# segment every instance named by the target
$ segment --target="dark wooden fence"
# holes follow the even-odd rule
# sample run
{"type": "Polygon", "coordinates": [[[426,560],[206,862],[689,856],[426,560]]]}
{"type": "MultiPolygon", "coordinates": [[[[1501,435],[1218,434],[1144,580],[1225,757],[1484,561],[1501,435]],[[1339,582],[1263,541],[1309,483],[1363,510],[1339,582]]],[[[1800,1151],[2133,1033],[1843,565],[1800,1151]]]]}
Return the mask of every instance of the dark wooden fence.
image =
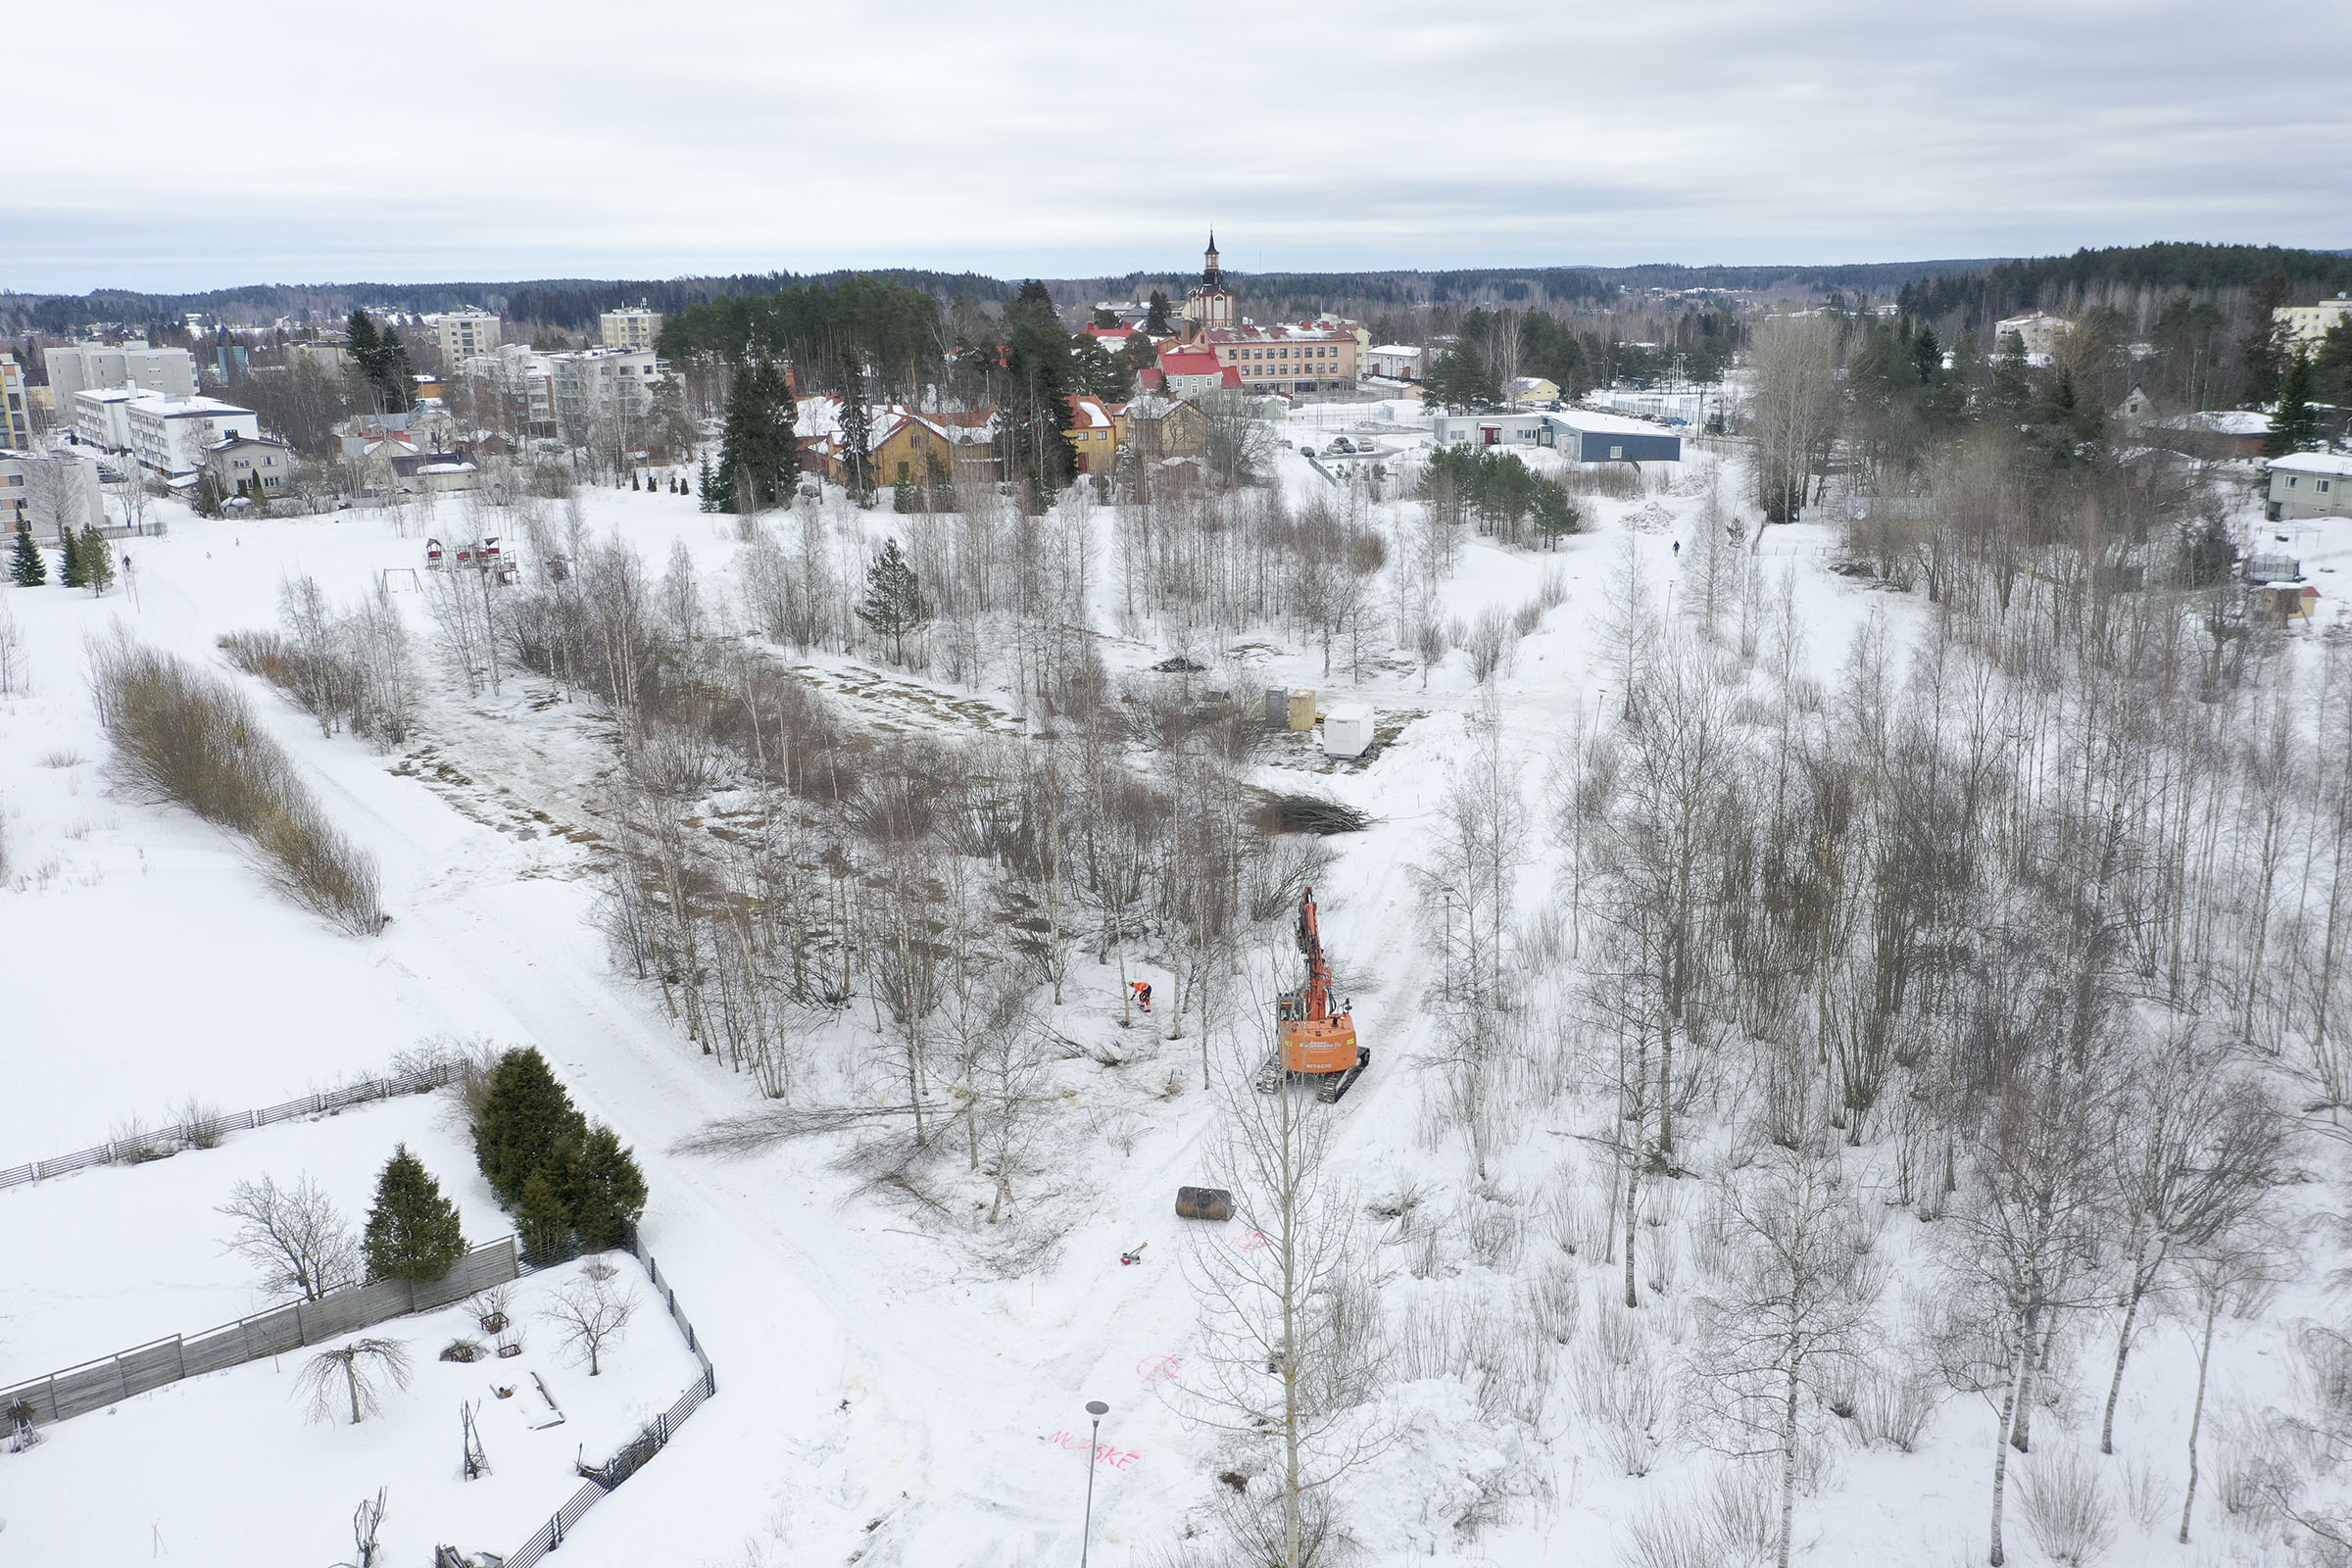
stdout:
{"type": "Polygon", "coordinates": [[[291,1303],[191,1336],[174,1336],[0,1390],[0,1411],[27,1404],[34,1424],[66,1419],[184,1379],[326,1341],[396,1317],[451,1304],[483,1288],[516,1279],[521,1271],[514,1241],[511,1236],[472,1250],[442,1280],[427,1284],[391,1280],[340,1287],[317,1300],[291,1303]]]}

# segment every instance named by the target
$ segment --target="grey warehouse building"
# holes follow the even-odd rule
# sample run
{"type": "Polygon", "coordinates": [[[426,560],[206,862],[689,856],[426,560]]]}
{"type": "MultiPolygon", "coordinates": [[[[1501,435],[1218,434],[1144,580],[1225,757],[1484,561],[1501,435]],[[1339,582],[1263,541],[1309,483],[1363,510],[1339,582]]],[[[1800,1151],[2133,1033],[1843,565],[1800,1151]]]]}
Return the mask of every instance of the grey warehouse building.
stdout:
{"type": "Polygon", "coordinates": [[[1573,462],[1680,462],[1682,454],[1682,437],[1645,421],[1580,409],[1558,412],[1508,412],[1436,416],[1431,427],[1437,445],[1539,446],[1552,448],[1573,462]]]}

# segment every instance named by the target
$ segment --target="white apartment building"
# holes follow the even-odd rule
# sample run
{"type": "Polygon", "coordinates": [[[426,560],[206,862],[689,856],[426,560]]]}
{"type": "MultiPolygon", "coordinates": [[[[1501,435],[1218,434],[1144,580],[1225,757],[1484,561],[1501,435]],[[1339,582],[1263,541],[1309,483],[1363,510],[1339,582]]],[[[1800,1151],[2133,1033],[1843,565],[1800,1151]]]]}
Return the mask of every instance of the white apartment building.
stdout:
{"type": "Polygon", "coordinates": [[[472,357],[491,353],[502,345],[502,319],[498,317],[479,310],[450,313],[430,314],[421,318],[421,323],[435,335],[445,368],[454,368],[472,357]]]}
{"type": "Polygon", "coordinates": [[[322,375],[339,377],[349,372],[354,366],[347,341],[339,340],[300,340],[287,343],[283,352],[288,366],[303,365],[322,375]]]}
{"type": "Polygon", "coordinates": [[[0,448],[30,450],[33,444],[29,409],[23,368],[11,354],[0,353],[0,448]]]}
{"type": "Polygon", "coordinates": [[[644,418],[652,415],[654,388],[668,375],[668,368],[650,351],[598,350],[544,356],[552,370],[557,421],[565,439],[582,440],[593,421],[617,416],[644,418]]]}
{"type": "Polygon", "coordinates": [[[662,315],[642,306],[604,313],[600,316],[600,342],[605,349],[630,351],[652,351],[663,320],[662,315]]]}
{"type": "Polygon", "coordinates": [[[2309,306],[2293,306],[2274,309],[2274,320],[2281,329],[2290,350],[2297,346],[2314,347],[2336,325],[2352,318],[2352,297],[2340,293],[2336,298],[2309,306]]]}
{"type": "Polygon", "coordinates": [[[2038,311],[2001,320],[1994,329],[1994,349],[1997,354],[2000,345],[2011,333],[2019,336],[2029,359],[2036,363],[2045,363],[2054,352],[2058,340],[2074,330],[2075,322],[2038,311]]]}
{"type": "Polygon", "coordinates": [[[109,452],[129,452],[146,470],[171,478],[190,476],[205,466],[207,450],[218,442],[237,437],[251,439],[262,434],[254,412],[208,397],[172,395],[122,388],[75,393],[77,438],[109,452]]]}
{"type": "Polygon", "coordinates": [[[129,386],[148,391],[184,396],[196,394],[198,384],[194,358],[187,350],[131,345],[111,346],[90,344],[45,349],[44,358],[56,407],[61,414],[72,406],[74,395],[84,390],[129,386]]]}
{"type": "Polygon", "coordinates": [[[28,529],[43,537],[52,537],[62,530],[107,524],[103,496],[95,459],[67,453],[39,454],[28,451],[0,448],[0,536],[28,529]]]}
{"type": "Polygon", "coordinates": [[[527,437],[552,437],[558,435],[555,371],[548,358],[521,344],[503,345],[493,353],[466,360],[460,372],[471,383],[477,422],[503,423],[509,419],[527,437]]]}

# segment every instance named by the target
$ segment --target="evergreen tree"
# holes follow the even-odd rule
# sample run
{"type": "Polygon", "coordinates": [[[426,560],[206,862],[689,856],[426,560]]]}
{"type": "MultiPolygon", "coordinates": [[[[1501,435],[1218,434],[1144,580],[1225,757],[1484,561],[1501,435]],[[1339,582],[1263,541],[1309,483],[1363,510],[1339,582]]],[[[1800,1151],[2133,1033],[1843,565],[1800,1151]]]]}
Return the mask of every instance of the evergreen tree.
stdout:
{"type": "Polygon", "coordinates": [[[874,505],[876,487],[871,457],[871,423],[862,366],[855,351],[845,349],[841,355],[842,400],[841,432],[846,487],[850,500],[863,509],[874,505]]]}
{"type": "Polygon", "coordinates": [[[380,327],[365,310],[354,309],[349,324],[348,331],[351,358],[369,388],[379,413],[405,412],[412,406],[412,367],[406,345],[395,328],[380,327]]]}
{"type": "Polygon", "coordinates": [[[69,529],[61,529],[60,542],[62,549],[61,567],[59,577],[60,586],[70,589],[86,586],[87,578],[83,565],[83,547],[79,538],[69,529]]]}
{"type": "Polygon", "coordinates": [[[725,409],[718,465],[710,493],[710,511],[725,512],[739,510],[738,489],[748,484],[751,493],[742,499],[755,512],[780,499],[799,471],[798,447],[793,433],[798,415],[787,383],[771,360],[760,354],[735,370],[725,409]]]}
{"type": "Polygon", "coordinates": [[[20,527],[15,534],[10,568],[11,580],[19,587],[39,587],[47,581],[47,566],[42,551],[34,540],[29,527],[20,527]]]}
{"type": "Polygon", "coordinates": [[[697,490],[701,511],[710,513],[722,510],[719,504],[711,464],[707,452],[701,460],[697,490]]]}
{"type": "Polygon", "coordinates": [[[578,1144],[584,1132],[583,1119],[542,1056],[534,1048],[506,1052],[493,1071],[475,1130],[477,1158],[483,1174],[502,1203],[512,1210],[520,1200],[530,1176],[548,1166],[561,1150],[578,1144]]]}
{"type": "Polygon", "coordinates": [[[438,1183],[402,1144],[379,1174],[375,1202],[367,1219],[364,1241],[368,1279],[403,1279],[423,1284],[444,1278],[467,1249],[455,1205],[441,1194],[438,1183]]]}
{"type": "Polygon", "coordinates": [[[111,546],[94,524],[85,524],[79,536],[80,568],[84,583],[97,595],[103,595],[113,584],[116,576],[111,546]]]}
{"type": "Polygon", "coordinates": [[[2299,351],[2289,364],[2282,381],[2278,404],[2262,447],[2265,457],[2281,457],[2319,445],[2319,420],[2311,403],[2314,369],[2308,354],[2299,351]]]}
{"type": "Polygon", "coordinates": [[[902,514],[911,514],[921,510],[921,493],[915,481],[910,477],[901,477],[894,486],[894,510],[902,514]]]}
{"type": "Polygon", "coordinates": [[[1163,337],[1171,334],[1173,329],[1171,324],[1172,305],[1169,297],[1164,291],[1155,289],[1149,296],[1149,309],[1142,330],[1154,337],[1163,337]]]}
{"type": "Polygon", "coordinates": [[[629,1149],[622,1147],[612,1129],[600,1124],[593,1128],[569,1167],[563,1196],[571,1223],[584,1247],[595,1251],[623,1246],[644,1209],[647,1199],[646,1185],[629,1149]]]}
{"type": "Polygon", "coordinates": [[[1005,363],[1011,383],[1000,422],[1006,477],[1018,474],[1028,482],[1032,501],[1042,505],[1067,484],[1075,468],[1075,454],[1065,432],[1069,396],[1074,390],[1072,343],[1042,281],[1026,281],[1004,313],[1007,333],[1005,363]]]}
{"type": "Polygon", "coordinates": [[[557,1180],[547,1169],[533,1171],[524,1185],[514,1209],[518,1240],[525,1261],[542,1265],[561,1260],[572,1250],[573,1224],[557,1180]]]}
{"type": "Polygon", "coordinates": [[[868,568],[866,597],[855,608],[858,618],[877,634],[892,639],[894,662],[904,663],[904,639],[929,621],[930,610],[923,598],[917,576],[893,540],[886,541],[884,552],[868,568]]]}
{"type": "Polygon", "coordinates": [[[2352,406],[2352,318],[2340,320],[2328,330],[2312,358],[2313,397],[2318,401],[2331,406],[2340,412],[2352,406]]]}

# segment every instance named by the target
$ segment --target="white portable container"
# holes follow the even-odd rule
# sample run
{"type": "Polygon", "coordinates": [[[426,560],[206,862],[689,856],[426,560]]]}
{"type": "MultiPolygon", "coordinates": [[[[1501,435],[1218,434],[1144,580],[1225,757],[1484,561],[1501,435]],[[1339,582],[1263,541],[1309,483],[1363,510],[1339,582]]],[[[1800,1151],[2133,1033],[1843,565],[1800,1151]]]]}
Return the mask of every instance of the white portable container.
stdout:
{"type": "Polygon", "coordinates": [[[1374,733],[1374,714],[1370,708],[1358,705],[1348,705],[1331,709],[1325,715],[1323,723],[1323,751],[1328,757],[1354,758],[1361,756],[1371,745],[1374,733]]]}

